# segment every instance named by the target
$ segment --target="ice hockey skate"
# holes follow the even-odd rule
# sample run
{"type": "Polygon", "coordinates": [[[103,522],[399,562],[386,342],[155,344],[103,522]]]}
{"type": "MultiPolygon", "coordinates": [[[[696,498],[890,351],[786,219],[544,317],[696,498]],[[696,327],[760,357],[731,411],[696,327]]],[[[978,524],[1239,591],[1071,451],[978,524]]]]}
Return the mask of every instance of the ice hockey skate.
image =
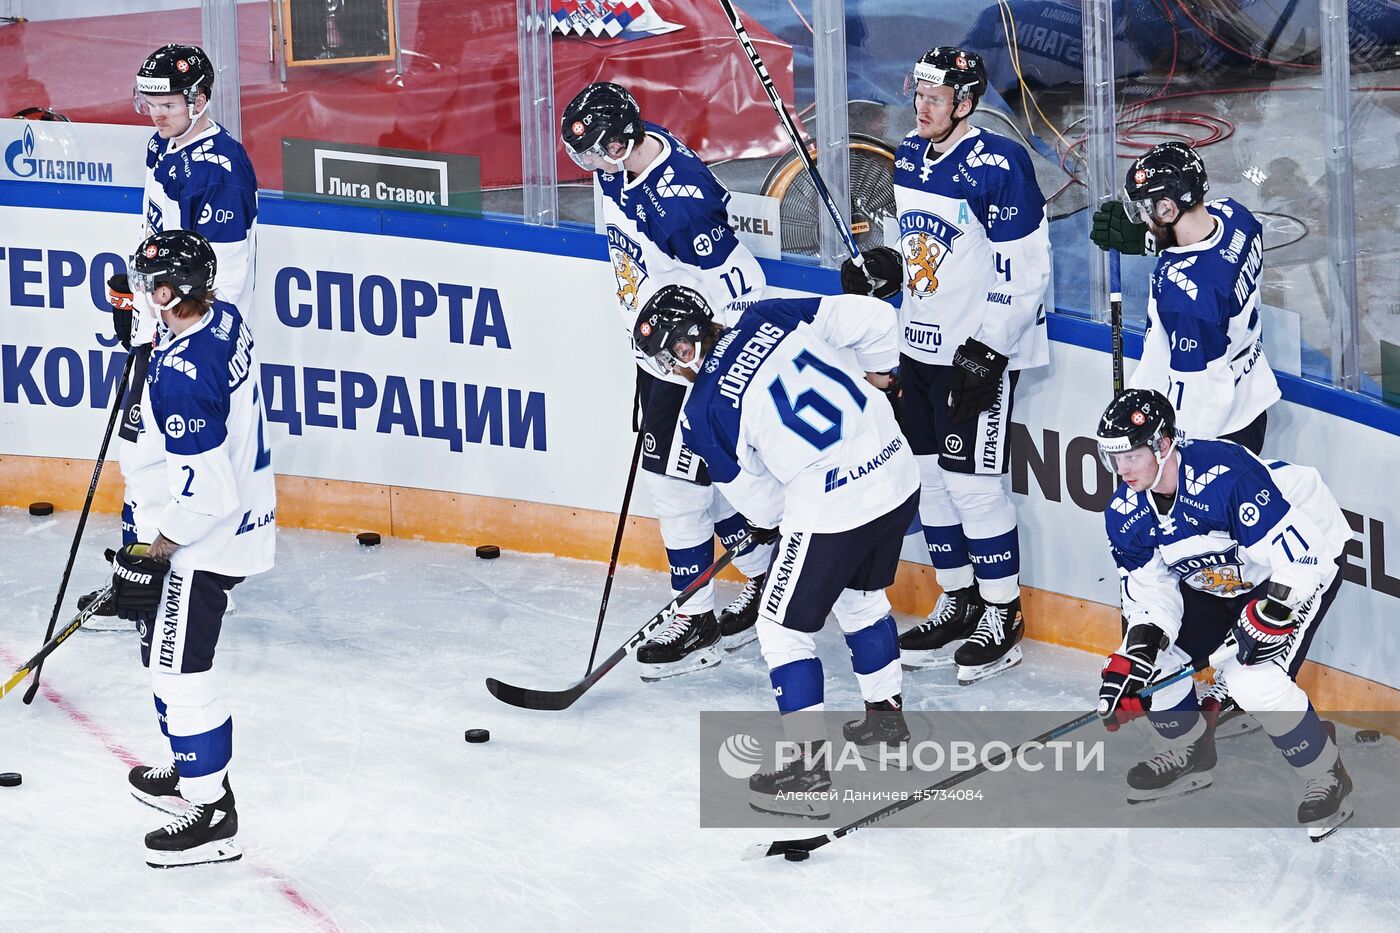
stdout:
{"type": "Polygon", "coordinates": [[[233,794],[226,784],[225,793],[219,801],[209,804],[192,804],[174,821],[147,834],[145,838],[148,865],[154,868],[167,868],[239,860],[242,856],[241,850],[232,839],[237,833],[237,816],[233,794]]]}
{"type": "Polygon", "coordinates": [[[810,757],[804,756],[776,771],[756,773],[749,780],[750,806],[754,811],[811,820],[824,820],[830,817],[831,780],[826,757],[827,742],[816,743],[810,757]]]}
{"type": "Polygon", "coordinates": [[[721,611],[719,617],[722,645],[725,651],[732,652],[755,640],[757,636],[756,625],[760,595],[767,575],[762,574],[747,581],[738,596],[721,611]]]}
{"type": "Polygon", "coordinates": [[[1137,804],[1190,794],[1209,787],[1213,780],[1211,773],[1217,759],[1213,738],[1208,734],[1187,746],[1176,745],[1166,748],[1150,758],[1132,767],[1127,774],[1128,791],[1127,800],[1128,804],[1137,804]]]}
{"type": "Polygon", "coordinates": [[[901,665],[907,672],[951,666],[954,662],[954,653],[974,631],[984,608],[974,585],[959,590],[942,592],[927,620],[900,636],[901,665]]]}
{"type": "Polygon", "coordinates": [[[132,788],[132,796],[140,802],[155,809],[173,816],[181,816],[188,807],[188,802],[178,794],[178,785],[180,777],[177,767],[173,763],[160,767],[139,765],[132,768],[127,777],[132,788]]]}
{"type": "Polygon", "coordinates": [[[1024,636],[1024,624],[1020,607],[1020,600],[1019,596],[1007,604],[987,603],[972,634],[954,653],[959,685],[966,686],[1003,672],[1019,664],[1022,659],[1021,641],[1024,636]]]}
{"type": "Polygon", "coordinates": [[[1200,708],[1207,718],[1208,727],[1214,729],[1213,734],[1216,739],[1224,739],[1238,737],[1258,731],[1262,728],[1256,719],[1238,706],[1229,693],[1229,689],[1222,676],[1217,673],[1216,680],[1203,694],[1200,701],[1200,708]]]}
{"type": "MultiPolygon", "coordinates": [[[[1298,821],[1306,827],[1312,842],[1319,842],[1331,835],[1352,817],[1354,810],[1348,799],[1353,787],[1352,781],[1339,756],[1333,765],[1325,774],[1308,780],[1298,810],[1298,821]]],[[[1324,726],[1335,745],[1335,725],[1330,721],[1326,721],[1324,726]]]]}
{"type": "Polygon", "coordinates": [[[902,698],[899,694],[887,700],[865,703],[866,714],[863,719],[847,721],[843,726],[843,736],[846,741],[856,745],[862,757],[877,764],[886,763],[896,766],[901,760],[900,748],[909,742],[911,733],[903,714],[902,698]]]}
{"type": "Polygon", "coordinates": [[[637,649],[637,658],[643,669],[640,676],[643,681],[650,683],[720,664],[722,656],[720,645],[720,627],[713,612],[705,612],[694,616],[681,613],[674,615],[669,623],[637,649]]]}

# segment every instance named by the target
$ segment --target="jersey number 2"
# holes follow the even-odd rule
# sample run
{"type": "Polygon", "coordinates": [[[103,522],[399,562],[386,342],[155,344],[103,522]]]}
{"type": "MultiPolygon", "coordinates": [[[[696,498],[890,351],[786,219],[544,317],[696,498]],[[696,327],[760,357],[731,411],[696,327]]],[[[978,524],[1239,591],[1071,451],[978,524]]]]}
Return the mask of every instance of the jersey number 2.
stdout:
{"type": "MultiPolygon", "coordinates": [[[[793,401],[780,376],[771,383],[768,390],[781,420],[785,426],[819,451],[825,450],[840,440],[842,433],[843,414],[840,407],[814,388],[806,388],[793,401]],[[827,428],[819,429],[803,418],[802,413],[810,408],[829,422],[827,428]]],[[[855,402],[857,411],[863,411],[867,399],[848,375],[838,368],[817,358],[810,351],[804,350],[792,360],[799,374],[809,366],[821,373],[846,391],[855,402]]]]}

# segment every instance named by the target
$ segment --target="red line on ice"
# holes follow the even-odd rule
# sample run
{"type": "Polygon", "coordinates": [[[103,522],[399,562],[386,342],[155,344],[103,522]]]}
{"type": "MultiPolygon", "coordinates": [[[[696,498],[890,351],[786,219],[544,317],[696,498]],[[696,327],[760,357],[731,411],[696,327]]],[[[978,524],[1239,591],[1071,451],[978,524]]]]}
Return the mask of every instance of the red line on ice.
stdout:
{"type": "MultiPolygon", "coordinates": [[[[111,753],[129,767],[134,767],[143,763],[135,755],[114,739],[100,726],[46,682],[40,684],[40,694],[64,713],[75,724],[103,745],[111,753]]],[[[339,927],[331,918],[311,903],[292,883],[245,851],[245,858],[256,872],[273,882],[282,896],[296,909],[326,933],[339,933],[339,927]]],[[[0,657],[8,667],[19,667],[22,662],[1,646],[0,657]]]]}

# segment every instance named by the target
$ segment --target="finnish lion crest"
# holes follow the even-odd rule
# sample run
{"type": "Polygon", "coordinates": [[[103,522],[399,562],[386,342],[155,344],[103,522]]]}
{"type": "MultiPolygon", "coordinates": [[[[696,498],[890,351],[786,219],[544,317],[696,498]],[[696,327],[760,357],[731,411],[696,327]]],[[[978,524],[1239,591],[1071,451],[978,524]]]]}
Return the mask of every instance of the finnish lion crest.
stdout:
{"type": "Polygon", "coordinates": [[[956,226],[927,211],[908,211],[900,216],[901,251],[904,258],[908,275],[907,285],[912,295],[926,297],[933,295],[939,288],[938,270],[952,250],[954,241],[963,234],[956,226]]]}

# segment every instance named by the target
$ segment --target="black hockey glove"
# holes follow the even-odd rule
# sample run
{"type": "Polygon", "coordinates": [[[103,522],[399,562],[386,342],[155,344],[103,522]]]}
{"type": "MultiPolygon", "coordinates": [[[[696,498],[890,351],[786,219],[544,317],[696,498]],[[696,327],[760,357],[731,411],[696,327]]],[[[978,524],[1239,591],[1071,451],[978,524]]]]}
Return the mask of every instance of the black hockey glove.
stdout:
{"type": "Polygon", "coordinates": [[[1108,657],[1102,670],[1098,706],[1098,713],[1109,731],[1116,731],[1124,724],[1145,714],[1151,707],[1151,699],[1138,697],[1138,692],[1147,685],[1154,672],[1157,653],[1169,643],[1161,629],[1151,624],[1138,624],[1129,630],[1119,651],[1108,657]]]}
{"type": "Polygon", "coordinates": [[[776,527],[772,528],[761,528],[749,523],[749,532],[751,536],[751,547],[765,546],[777,541],[781,534],[780,529],[776,527]]]}
{"type": "Polygon", "coordinates": [[[131,338],[133,326],[134,304],[133,294],[126,274],[117,274],[108,279],[108,297],[112,307],[114,331],[124,349],[131,351],[131,338]]]}
{"type": "Polygon", "coordinates": [[[889,247],[881,246],[862,251],[861,255],[865,263],[864,270],[857,268],[853,260],[848,258],[842,265],[840,272],[843,292],[847,294],[870,295],[884,300],[898,293],[902,287],[904,272],[904,260],[900,253],[889,247]],[[873,291],[870,279],[874,282],[873,291]]]}
{"type": "Polygon", "coordinates": [[[955,423],[968,420],[991,408],[999,396],[1001,379],[1008,364],[1008,358],[974,338],[970,338],[955,352],[949,397],[952,419],[955,423]]]}
{"type": "Polygon", "coordinates": [[[1124,204],[1112,199],[1099,207],[1093,214],[1090,236],[1092,242],[1102,250],[1116,250],[1125,255],[1142,255],[1156,252],[1149,244],[1148,228],[1145,224],[1137,223],[1128,218],[1124,204]]]}
{"type": "Polygon", "coordinates": [[[1283,603],[1267,598],[1249,600],[1234,627],[1234,633],[1237,644],[1237,659],[1241,665],[1252,665],[1264,663],[1285,655],[1291,646],[1298,623],[1292,611],[1283,603]]]}
{"type": "Polygon", "coordinates": [[[128,621],[154,621],[165,578],[170,568],[169,561],[147,557],[148,543],[125,544],[113,557],[113,571],[114,606],[117,616],[128,621]]]}

